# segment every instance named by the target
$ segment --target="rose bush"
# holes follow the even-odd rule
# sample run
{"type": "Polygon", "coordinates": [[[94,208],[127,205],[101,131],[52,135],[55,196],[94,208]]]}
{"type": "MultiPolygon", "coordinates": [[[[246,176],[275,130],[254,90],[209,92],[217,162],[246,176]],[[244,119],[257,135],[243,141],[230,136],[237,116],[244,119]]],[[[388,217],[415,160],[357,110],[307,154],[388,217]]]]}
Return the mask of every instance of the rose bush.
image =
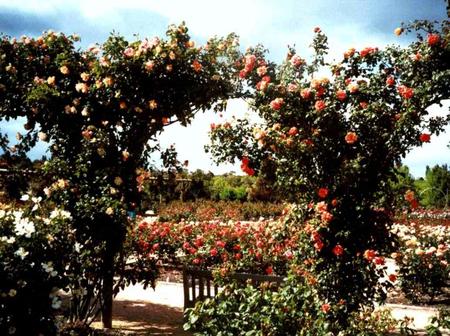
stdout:
{"type": "Polygon", "coordinates": [[[343,299],[345,308],[328,318],[333,333],[350,329],[352,314],[373,304],[374,298],[383,301],[385,294],[384,285],[379,282],[384,262],[383,255],[395,250],[397,244],[395,235],[390,231],[393,220],[392,206],[394,197],[389,187],[390,179],[394,176],[395,168],[408,150],[430,140],[430,134],[440,133],[447,119],[428,115],[427,107],[449,97],[449,68],[448,23],[444,22],[440,28],[426,22],[417,21],[403,31],[418,30],[418,40],[405,48],[390,46],[383,49],[368,47],[361,50],[349,49],[338,64],[326,63],[327,37],[317,28],[313,44],[315,55],[309,64],[291,48],[284,63],[278,66],[266,59],[262,48],[249,48],[246,54],[236,66],[238,75],[248,84],[252,107],[263,121],[255,126],[247,120],[237,120],[221,125],[216,125],[211,132],[212,143],[209,149],[219,162],[240,160],[244,171],[249,174],[276,175],[278,184],[297,206],[291,224],[303,233],[298,245],[301,250],[300,265],[318,280],[316,285],[318,297],[333,310],[343,299]],[[331,76],[322,78],[318,73],[326,65],[331,76]]]}
{"type": "Polygon", "coordinates": [[[139,224],[133,233],[134,250],[138,252],[136,259],[141,260],[149,259],[154,261],[163,260],[176,264],[192,265],[205,269],[210,269],[218,272],[223,277],[232,272],[241,272],[261,274],[271,274],[286,275],[289,263],[297,252],[297,233],[289,228],[283,221],[270,221],[265,220],[257,222],[248,222],[244,223],[232,221],[225,223],[218,221],[192,222],[155,222],[149,223],[144,221],[139,224]]]}
{"type": "Polygon", "coordinates": [[[0,331],[1,335],[54,335],[60,326],[57,316],[60,312],[61,302],[61,290],[69,290],[71,284],[79,275],[72,273],[73,264],[81,253],[83,246],[75,241],[75,231],[71,224],[71,215],[66,211],[55,208],[49,213],[43,210],[40,205],[40,199],[33,198],[30,206],[22,208],[0,208],[0,257],[1,261],[0,274],[0,331]]]}
{"type": "Polygon", "coordinates": [[[446,226],[430,226],[420,225],[414,222],[411,222],[406,225],[396,224],[394,229],[401,239],[400,250],[393,254],[398,267],[398,279],[400,287],[407,298],[414,302],[422,302],[425,300],[432,302],[436,297],[449,294],[444,291],[450,284],[450,232],[446,226]]]}

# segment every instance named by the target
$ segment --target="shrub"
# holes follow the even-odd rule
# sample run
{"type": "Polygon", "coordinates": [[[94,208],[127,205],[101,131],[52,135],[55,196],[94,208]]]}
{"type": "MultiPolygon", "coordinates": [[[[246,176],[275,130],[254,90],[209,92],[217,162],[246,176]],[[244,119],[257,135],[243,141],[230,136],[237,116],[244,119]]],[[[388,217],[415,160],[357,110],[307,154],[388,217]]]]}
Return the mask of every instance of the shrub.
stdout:
{"type": "Polygon", "coordinates": [[[398,278],[400,286],[406,297],[414,302],[423,302],[428,299],[430,303],[438,296],[445,295],[449,295],[443,290],[450,285],[450,235],[445,226],[426,226],[411,222],[408,226],[404,225],[397,225],[395,228],[401,238],[401,247],[398,253],[393,254],[399,268],[398,273],[398,278]]]}
{"type": "Polygon", "coordinates": [[[68,288],[69,278],[73,277],[68,271],[71,260],[76,260],[82,247],[76,243],[74,232],[70,225],[71,217],[67,211],[55,209],[47,216],[39,204],[40,199],[34,199],[35,204],[29,207],[21,209],[6,209],[0,210],[0,258],[1,262],[0,271],[0,334],[5,335],[11,334],[24,335],[54,335],[57,331],[57,321],[56,316],[61,305],[60,290],[68,288]]]}

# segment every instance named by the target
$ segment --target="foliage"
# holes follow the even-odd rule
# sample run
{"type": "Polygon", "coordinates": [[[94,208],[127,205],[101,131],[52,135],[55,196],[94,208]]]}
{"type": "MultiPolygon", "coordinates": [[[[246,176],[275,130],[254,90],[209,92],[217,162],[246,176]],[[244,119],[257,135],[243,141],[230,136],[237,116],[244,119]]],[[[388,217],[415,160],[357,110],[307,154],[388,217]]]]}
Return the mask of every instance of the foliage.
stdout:
{"type": "MultiPolygon", "coordinates": [[[[316,287],[312,286],[309,279],[302,274],[290,273],[284,285],[280,288],[273,287],[270,283],[264,283],[255,288],[251,285],[229,284],[213,299],[208,299],[204,302],[197,303],[195,307],[186,311],[186,322],[183,328],[193,331],[195,335],[293,335],[313,336],[328,335],[336,328],[329,324],[330,316],[338,316],[345,307],[342,301],[339,305],[333,306],[320,300],[316,287]]],[[[376,336],[387,335],[395,329],[396,321],[390,315],[390,311],[380,311],[374,312],[368,310],[357,314],[352,314],[350,326],[345,330],[341,330],[339,335],[364,336],[376,336]]]]}
{"type": "Polygon", "coordinates": [[[443,335],[441,331],[441,328],[446,329],[450,329],[450,311],[447,309],[440,309],[438,315],[438,316],[433,317],[430,322],[432,323],[426,327],[427,335],[430,336],[439,336],[443,335]]]}
{"type": "Polygon", "coordinates": [[[428,116],[427,107],[449,97],[449,65],[448,22],[443,22],[441,27],[418,21],[403,29],[418,31],[418,40],[405,48],[390,46],[382,50],[370,46],[361,50],[349,49],[339,63],[331,65],[326,62],[327,39],[320,29],[316,27],[313,45],[316,55],[309,65],[291,47],[284,62],[278,66],[266,60],[263,47],[249,48],[240,63],[236,65],[238,75],[247,83],[251,106],[263,121],[255,126],[246,119],[216,125],[211,132],[212,143],[209,149],[219,162],[240,160],[244,171],[249,174],[266,173],[267,162],[271,162],[278,184],[287,196],[297,204],[292,225],[303,229],[304,233],[299,245],[304,260],[312,260],[307,269],[318,278],[317,291],[321,300],[335,306],[340,300],[345,300],[346,311],[338,320],[330,319],[334,333],[349,327],[351,314],[360,310],[362,305],[371,304],[375,298],[385,298],[377,280],[382,273],[373,264],[382,264],[381,255],[395,248],[396,238],[390,231],[393,219],[394,196],[390,187],[395,168],[410,149],[430,140],[430,134],[440,133],[447,119],[428,116]],[[328,67],[333,77],[319,77],[320,64],[328,67]]]}
{"type": "Polygon", "coordinates": [[[426,169],[425,179],[417,183],[417,185],[420,189],[421,201],[422,204],[427,207],[438,208],[444,208],[449,205],[448,194],[448,190],[450,186],[450,173],[449,168],[445,165],[440,166],[436,165],[431,168],[427,166],[426,169]]]}
{"type": "Polygon", "coordinates": [[[225,221],[230,220],[239,221],[258,220],[261,218],[275,218],[281,215],[285,206],[282,204],[262,202],[219,201],[199,200],[195,202],[182,202],[176,201],[160,205],[157,210],[159,221],[179,222],[180,220],[191,221],[206,221],[218,219],[225,221]]]}

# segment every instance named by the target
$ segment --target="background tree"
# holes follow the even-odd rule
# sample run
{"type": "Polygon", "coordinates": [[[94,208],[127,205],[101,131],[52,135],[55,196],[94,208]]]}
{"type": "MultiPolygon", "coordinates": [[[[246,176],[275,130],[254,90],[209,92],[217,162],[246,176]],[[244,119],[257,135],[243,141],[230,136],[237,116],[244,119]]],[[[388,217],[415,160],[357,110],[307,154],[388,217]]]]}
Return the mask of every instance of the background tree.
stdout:
{"type": "Polygon", "coordinates": [[[421,201],[421,204],[427,207],[444,208],[448,206],[449,202],[448,196],[448,192],[450,187],[450,170],[446,164],[441,166],[437,165],[431,168],[428,165],[426,168],[425,178],[417,180],[416,184],[421,201]]]}

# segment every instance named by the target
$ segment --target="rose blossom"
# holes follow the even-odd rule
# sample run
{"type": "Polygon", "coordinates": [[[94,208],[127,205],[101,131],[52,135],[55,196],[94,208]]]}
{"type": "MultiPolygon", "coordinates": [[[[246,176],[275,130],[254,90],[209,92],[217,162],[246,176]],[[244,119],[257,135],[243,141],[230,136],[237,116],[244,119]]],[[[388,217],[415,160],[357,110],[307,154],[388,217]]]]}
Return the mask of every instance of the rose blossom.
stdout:
{"type": "Polygon", "coordinates": [[[302,65],[304,62],[304,61],[301,57],[296,54],[294,55],[293,55],[290,61],[291,63],[294,67],[298,67],[302,65]]]}
{"type": "Polygon", "coordinates": [[[336,98],[341,101],[344,101],[347,97],[346,91],[344,90],[338,90],[336,93],[336,98]]]}
{"type": "Polygon", "coordinates": [[[70,72],[68,67],[64,65],[65,66],[60,67],[60,72],[64,75],[70,74],[68,73],[70,72]]]}
{"type": "Polygon", "coordinates": [[[125,49],[123,53],[125,55],[123,56],[129,57],[129,58],[134,56],[135,52],[135,50],[131,47],[129,47],[125,49]]]}
{"type": "Polygon", "coordinates": [[[323,100],[320,100],[316,101],[315,105],[315,109],[320,112],[321,111],[325,109],[326,108],[326,104],[323,100]]]}
{"type": "Polygon", "coordinates": [[[429,133],[422,133],[421,135],[420,133],[419,140],[422,142],[430,142],[431,136],[429,133]]]}
{"type": "Polygon", "coordinates": [[[348,132],[345,137],[345,141],[349,144],[351,144],[355,143],[358,139],[358,137],[356,133],[354,132],[348,132]]]}
{"type": "Polygon", "coordinates": [[[320,198],[326,198],[328,196],[329,192],[330,191],[326,188],[320,188],[317,193],[320,198]]]}
{"type": "Polygon", "coordinates": [[[433,46],[439,43],[440,41],[440,36],[437,34],[428,34],[427,37],[427,41],[429,46],[433,46]]]}
{"type": "Polygon", "coordinates": [[[308,88],[306,88],[301,90],[300,94],[303,99],[308,100],[311,96],[311,90],[308,88]]]}
{"type": "Polygon", "coordinates": [[[282,106],[284,103],[284,99],[282,98],[277,98],[273,100],[270,103],[271,108],[275,110],[280,110],[282,106]]]}
{"type": "Polygon", "coordinates": [[[332,249],[332,253],[337,256],[341,256],[344,252],[344,250],[342,246],[338,244],[332,249]]]}

